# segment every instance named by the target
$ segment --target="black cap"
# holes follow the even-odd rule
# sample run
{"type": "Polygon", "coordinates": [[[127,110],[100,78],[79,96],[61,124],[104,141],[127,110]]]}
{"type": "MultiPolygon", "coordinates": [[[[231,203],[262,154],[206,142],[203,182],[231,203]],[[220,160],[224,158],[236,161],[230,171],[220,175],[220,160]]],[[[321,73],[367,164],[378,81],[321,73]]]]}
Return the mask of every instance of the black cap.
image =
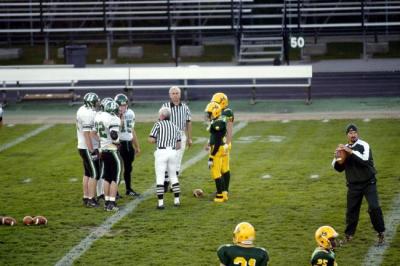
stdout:
{"type": "Polygon", "coordinates": [[[347,124],[346,130],[346,134],[347,134],[351,131],[355,131],[357,132],[358,130],[356,125],[354,124],[349,124],[348,126],[347,124]]]}

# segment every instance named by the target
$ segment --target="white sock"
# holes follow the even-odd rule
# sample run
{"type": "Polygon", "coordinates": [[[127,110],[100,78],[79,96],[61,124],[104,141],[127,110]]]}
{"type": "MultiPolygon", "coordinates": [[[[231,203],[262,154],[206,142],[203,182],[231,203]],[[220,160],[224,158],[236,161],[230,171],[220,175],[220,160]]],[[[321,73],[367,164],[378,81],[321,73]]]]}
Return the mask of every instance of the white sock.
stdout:
{"type": "Polygon", "coordinates": [[[114,197],[109,197],[109,200],[115,202],[116,198],[114,197]]]}
{"type": "Polygon", "coordinates": [[[163,199],[158,199],[158,206],[163,206],[164,204],[164,203],[163,199]]]}
{"type": "Polygon", "coordinates": [[[110,197],[109,196],[105,196],[105,201],[110,201],[110,197]]]}
{"type": "Polygon", "coordinates": [[[179,197],[175,197],[174,200],[174,204],[179,204],[180,202],[180,198],[179,197]]]}

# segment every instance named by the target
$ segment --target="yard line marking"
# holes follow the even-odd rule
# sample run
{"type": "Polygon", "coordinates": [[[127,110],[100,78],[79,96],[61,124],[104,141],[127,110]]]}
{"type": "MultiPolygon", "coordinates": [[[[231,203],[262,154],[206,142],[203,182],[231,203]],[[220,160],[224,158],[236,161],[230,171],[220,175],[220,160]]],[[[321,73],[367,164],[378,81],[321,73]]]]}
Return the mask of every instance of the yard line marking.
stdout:
{"type": "MultiPolygon", "coordinates": [[[[140,203],[154,195],[154,191],[155,183],[150,188],[145,191],[140,198],[136,198],[136,199],[130,202],[123,208],[119,211],[107,219],[104,223],[99,226],[78,244],[71,249],[66,255],[55,264],[57,266],[61,266],[72,265],[74,261],[78,258],[89,249],[93,242],[100,238],[110,231],[113,225],[130,213],[133,212],[140,203]]],[[[199,161],[209,153],[203,149],[196,155],[182,164],[182,172],[186,169],[190,167],[199,161]]],[[[243,128],[247,126],[248,122],[239,122],[234,128],[234,133],[236,133],[243,128]]]]}
{"type": "Polygon", "coordinates": [[[362,265],[367,266],[377,266],[382,265],[383,255],[388,248],[390,248],[390,244],[395,237],[397,227],[400,223],[400,193],[398,193],[395,198],[390,213],[385,218],[385,225],[386,229],[385,234],[385,244],[382,246],[376,246],[374,245],[370,247],[365,257],[362,265]]]}
{"type": "Polygon", "coordinates": [[[1,152],[24,141],[32,137],[37,135],[42,132],[54,126],[55,125],[49,124],[48,125],[44,125],[22,136],[18,138],[13,141],[0,146],[0,152],[1,152]]]}

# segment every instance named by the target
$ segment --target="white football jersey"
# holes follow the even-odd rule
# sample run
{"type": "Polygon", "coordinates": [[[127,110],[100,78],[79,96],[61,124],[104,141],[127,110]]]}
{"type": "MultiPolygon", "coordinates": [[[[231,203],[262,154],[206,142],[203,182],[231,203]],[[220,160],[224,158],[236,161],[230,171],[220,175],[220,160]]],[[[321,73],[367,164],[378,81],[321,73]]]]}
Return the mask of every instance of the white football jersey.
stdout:
{"type": "Polygon", "coordinates": [[[135,122],[135,114],[132,109],[127,109],[127,110],[124,115],[124,119],[121,128],[120,140],[127,141],[131,141],[133,138],[132,129],[134,128],[135,122]]]}
{"type": "Polygon", "coordinates": [[[94,120],[96,113],[93,109],[90,108],[85,106],[81,106],[78,110],[77,112],[76,119],[77,135],[78,143],[78,149],[87,149],[87,147],[84,136],[84,132],[89,131],[89,132],[94,130],[94,120]]]}
{"type": "Polygon", "coordinates": [[[106,112],[99,112],[99,116],[96,116],[95,126],[95,130],[97,133],[100,139],[100,148],[103,149],[115,150],[117,149],[115,145],[113,145],[113,141],[110,135],[110,131],[114,131],[119,132],[120,124],[121,123],[119,118],[106,112]]]}

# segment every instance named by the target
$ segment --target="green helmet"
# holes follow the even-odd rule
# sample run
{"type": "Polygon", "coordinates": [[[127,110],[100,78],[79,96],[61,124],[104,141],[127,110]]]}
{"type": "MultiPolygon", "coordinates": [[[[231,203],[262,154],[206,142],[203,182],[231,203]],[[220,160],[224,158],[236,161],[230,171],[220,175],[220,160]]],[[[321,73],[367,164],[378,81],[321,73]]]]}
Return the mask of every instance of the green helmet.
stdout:
{"type": "Polygon", "coordinates": [[[119,111],[119,105],[114,101],[110,101],[105,104],[104,111],[111,114],[118,115],[119,111]]]}
{"type": "Polygon", "coordinates": [[[95,108],[98,102],[99,102],[99,98],[97,94],[92,92],[88,92],[90,93],[86,93],[83,99],[84,100],[84,104],[86,107],[95,108]]]}
{"type": "Polygon", "coordinates": [[[119,106],[124,105],[128,105],[128,97],[126,95],[122,94],[117,94],[114,99],[118,104],[119,106]]]}
{"type": "Polygon", "coordinates": [[[114,101],[111,97],[105,97],[107,98],[102,99],[100,104],[100,108],[102,112],[103,111],[105,110],[105,106],[107,102],[114,101]]]}

